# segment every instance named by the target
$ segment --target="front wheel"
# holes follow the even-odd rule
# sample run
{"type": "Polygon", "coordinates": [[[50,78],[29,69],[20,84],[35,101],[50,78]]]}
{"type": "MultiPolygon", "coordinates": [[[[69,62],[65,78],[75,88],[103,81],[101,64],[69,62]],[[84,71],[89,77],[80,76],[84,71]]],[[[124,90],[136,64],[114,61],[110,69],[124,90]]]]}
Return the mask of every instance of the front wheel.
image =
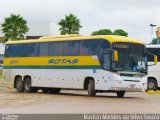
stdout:
{"type": "Polygon", "coordinates": [[[95,96],[96,92],[95,89],[95,85],[93,80],[89,80],[88,85],[87,89],[88,87],[88,95],[91,96],[95,96]]]}
{"type": "Polygon", "coordinates": [[[122,98],[124,97],[125,93],[125,91],[118,91],[117,93],[117,97],[122,98]]]}
{"type": "Polygon", "coordinates": [[[149,78],[148,80],[147,87],[147,91],[152,90],[156,91],[158,87],[157,82],[155,79],[149,78]]]}

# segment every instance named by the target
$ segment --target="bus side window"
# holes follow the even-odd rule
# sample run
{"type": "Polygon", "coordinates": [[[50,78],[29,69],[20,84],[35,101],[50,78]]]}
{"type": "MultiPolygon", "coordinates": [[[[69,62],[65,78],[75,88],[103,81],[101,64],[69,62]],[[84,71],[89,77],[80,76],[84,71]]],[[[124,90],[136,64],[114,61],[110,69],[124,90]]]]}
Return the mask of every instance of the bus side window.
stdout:
{"type": "Polygon", "coordinates": [[[80,43],[80,50],[79,54],[82,55],[97,55],[98,49],[97,49],[99,44],[99,40],[82,40],[80,43]]]}
{"type": "Polygon", "coordinates": [[[47,43],[39,43],[38,49],[40,50],[38,52],[39,56],[48,56],[48,48],[49,44],[47,43]]]}
{"type": "Polygon", "coordinates": [[[35,55],[36,44],[34,43],[29,43],[31,44],[28,43],[26,44],[13,44],[8,46],[7,44],[6,49],[5,55],[6,53],[5,57],[26,57],[35,56],[35,55]]]}
{"type": "Polygon", "coordinates": [[[103,56],[106,51],[110,46],[110,43],[108,41],[104,40],[100,40],[100,42],[98,43],[100,43],[98,47],[98,57],[101,64],[103,63],[103,56]]]}
{"type": "Polygon", "coordinates": [[[49,52],[48,50],[49,54],[48,52],[49,56],[62,56],[63,54],[63,48],[64,42],[50,42],[49,45],[49,52]]]}
{"type": "Polygon", "coordinates": [[[110,54],[105,54],[103,58],[103,69],[108,70],[110,70],[110,54]]]}
{"type": "Polygon", "coordinates": [[[78,56],[79,54],[80,41],[65,41],[64,44],[64,56],[78,56]]]}

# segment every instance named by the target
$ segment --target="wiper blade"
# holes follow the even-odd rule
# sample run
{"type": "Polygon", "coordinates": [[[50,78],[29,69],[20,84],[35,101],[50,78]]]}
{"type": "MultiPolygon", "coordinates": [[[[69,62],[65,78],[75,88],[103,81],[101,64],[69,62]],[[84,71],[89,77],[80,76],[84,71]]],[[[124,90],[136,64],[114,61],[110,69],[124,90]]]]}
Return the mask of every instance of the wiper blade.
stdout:
{"type": "Polygon", "coordinates": [[[124,69],[114,69],[112,70],[120,71],[124,71],[124,69]]]}

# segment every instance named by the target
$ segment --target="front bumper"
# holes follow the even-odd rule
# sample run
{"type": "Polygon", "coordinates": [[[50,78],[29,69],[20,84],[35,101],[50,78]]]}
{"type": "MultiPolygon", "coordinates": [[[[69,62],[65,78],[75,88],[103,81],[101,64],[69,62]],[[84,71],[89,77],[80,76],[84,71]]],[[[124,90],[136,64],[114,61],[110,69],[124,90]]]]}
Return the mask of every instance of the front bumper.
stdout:
{"type": "Polygon", "coordinates": [[[125,81],[114,81],[114,83],[112,85],[114,86],[110,87],[110,90],[116,91],[120,91],[135,92],[140,92],[148,90],[147,89],[147,83],[145,82],[139,82],[125,81]]]}

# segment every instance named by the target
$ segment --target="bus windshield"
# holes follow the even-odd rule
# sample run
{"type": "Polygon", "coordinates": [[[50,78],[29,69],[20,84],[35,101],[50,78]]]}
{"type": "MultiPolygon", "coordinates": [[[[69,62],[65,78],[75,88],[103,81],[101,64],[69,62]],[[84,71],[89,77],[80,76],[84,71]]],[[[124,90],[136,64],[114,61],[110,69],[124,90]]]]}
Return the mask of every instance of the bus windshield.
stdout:
{"type": "Polygon", "coordinates": [[[124,70],[136,72],[147,72],[147,56],[145,54],[145,49],[144,45],[131,43],[114,43],[113,45],[113,49],[118,50],[119,55],[119,59],[118,62],[112,62],[112,69],[117,71],[121,70],[124,70]]]}

